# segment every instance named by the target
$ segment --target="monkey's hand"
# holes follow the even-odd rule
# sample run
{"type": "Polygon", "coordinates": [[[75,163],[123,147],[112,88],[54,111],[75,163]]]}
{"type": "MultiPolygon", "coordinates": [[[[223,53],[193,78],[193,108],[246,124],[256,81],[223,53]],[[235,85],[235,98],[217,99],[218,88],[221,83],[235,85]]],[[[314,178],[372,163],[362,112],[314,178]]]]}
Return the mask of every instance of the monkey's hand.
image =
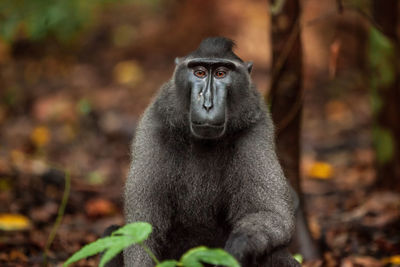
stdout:
{"type": "Polygon", "coordinates": [[[280,248],[271,252],[267,254],[262,253],[262,251],[256,249],[261,246],[257,243],[257,239],[247,233],[242,234],[238,233],[233,233],[229,238],[225,246],[225,250],[227,251],[236,258],[242,267],[251,266],[260,266],[261,261],[263,266],[268,266],[272,267],[276,266],[283,267],[299,267],[301,266],[291,255],[285,247],[280,248]]]}
{"type": "Polygon", "coordinates": [[[225,250],[235,257],[242,266],[246,266],[256,262],[256,257],[255,253],[257,245],[252,242],[253,239],[248,236],[248,234],[238,233],[233,233],[229,238],[225,246],[225,250]]]}

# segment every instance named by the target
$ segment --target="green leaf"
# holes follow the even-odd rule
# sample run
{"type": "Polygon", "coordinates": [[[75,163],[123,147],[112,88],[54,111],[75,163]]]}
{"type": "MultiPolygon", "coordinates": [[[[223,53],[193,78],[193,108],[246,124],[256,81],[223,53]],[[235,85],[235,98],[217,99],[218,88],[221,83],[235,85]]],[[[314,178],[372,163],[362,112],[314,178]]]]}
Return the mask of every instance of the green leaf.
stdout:
{"type": "Polygon", "coordinates": [[[293,255],[293,258],[301,264],[302,264],[303,260],[303,258],[301,254],[297,254],[293,255]]]}
{"type": "Polygon", "coordinates": [[[393,158],[394,152],[394,142],[395,142],[391,131],[385,128],[384,128],[377,126],[373,128],[373,139],[376,151],[377,160],[379,164],[384,164],[388,162],[393,158]]]}
{"type": "Polygon", "coordinates": [[[372,107],[373,114],[378,114],[380,111],[383,105],[384,104],[382,99],[378,92],[378,90],[372,88],[370,91],[370,96],[369,94],[371,109],[372,107]]]}
{"type": "Polygon", "coordinates": [[[152,228],[151,224],[144,222],[134,222],[136,223],[131,223],[124,226],[120,228],[112,233],[112,236],[123,235],[130,236],[135,243],[139,243],[142,242],[147,239],[151,232],[152,232],[152,228]]]}
{"type": "Polygon", "coordinates": [[[9,41],[13,39],[18,29],[18,27],[20,23],[18,15],[14,14],[13,14],[4,21],[1,21],[0,26],[0,36],[2,36],[5,40],[9,41]]]}
{"type": "Polygon", "coordinates": [[[142,242],[147,239],[149,235],[152,231],[152,227],[149,223],[143,222],[135,222],[124,226],[113,232],[111,236],[98,239],[94,242],[87,245],[82,248],[77,252],[70,257],[63,265],[65,267],[72,263],[82,259],[105,251],[105,252],[100,262],[100,267],[103,266],[116,255],[122,251],[125,248],[138,243],[142,242]]]}
{"type": "MultiPolygon", "coordinates": [[[[118,254],[124,250],[126,244],[124,243],[122,244],[117,244],[113,247],[108,249],[101,258],[99,265],[99,267],[101,267],[106,266],[104,265],[118,254]]],[[[124,238],[126,237],[121,237],[121,239],[124,238]]],[[[129,244],[128,245],[129,247],[129,244]]]]}
{"type": "Polygon", "coordinates": [[[228,253],[222,249],[210,249],[206,247],[202,246],[201,247],[197,247],[190,250],[183,255],[181,259],[181,263],[186,267],[203,267],[203,264],[200,262],[216,265],[234,267],[240,267],[239,263],[237,262],[235,258],[228,253]]]}
{"type": "Polygon", "coordinates": [[[164,261],[156,265],[156,267],[173,267],[180,266],[178,261],[174,260],[168,260],[164,261]]]}
{"type": "Polygon", "coordinates": [[[77,105],[77,110],[78,110],[80,114],[87,115],[92,109],[90,101],[86,98],[81,98],[83,99],[80,99],[77,105]]]}
{"type": "Polygon", "coordinates": [[[78,251],[71,256],[63,265],[65,267],[72,263],[87,257],[100,253],[109,248],[115,246],[116,243],[120,242],[121,237],[116,237],[110,236],[112,237],[107,237],[101,238],[83,247],[78,251]]]}
{"type": "Polygon", "coordinates": [[[369,49],[368,53],[369,63],[371,68],[371,72],[375,74],[371,78],[373,84],[384,87],[389,86],[394,82],[396,76],[395,69],[396,60],[395,53],[395,47],[391,40],[374,27],[371,26],[369,36],[369,49]]]}

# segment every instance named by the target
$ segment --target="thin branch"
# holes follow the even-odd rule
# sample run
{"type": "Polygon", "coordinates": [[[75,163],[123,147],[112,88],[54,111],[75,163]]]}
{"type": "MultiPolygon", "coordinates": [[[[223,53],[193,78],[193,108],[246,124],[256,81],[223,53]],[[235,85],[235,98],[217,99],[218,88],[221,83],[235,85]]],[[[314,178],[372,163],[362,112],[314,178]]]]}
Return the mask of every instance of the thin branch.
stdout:
{"type": "Polygon", "coordinates": [[[48,263],[47,258],[48,252],[50,248],[55,237],[59,227],[62,221],[66,206],[67,205],[70,192],[71,182],[70,171],[68,170],[62,170],[65,171],[65,186],[63,195],[61,203],[59,208],[57,217],[50,234],[46,243],[45,250],[44,248],[43,262],[42,266],[46,267],[48,263]]]}

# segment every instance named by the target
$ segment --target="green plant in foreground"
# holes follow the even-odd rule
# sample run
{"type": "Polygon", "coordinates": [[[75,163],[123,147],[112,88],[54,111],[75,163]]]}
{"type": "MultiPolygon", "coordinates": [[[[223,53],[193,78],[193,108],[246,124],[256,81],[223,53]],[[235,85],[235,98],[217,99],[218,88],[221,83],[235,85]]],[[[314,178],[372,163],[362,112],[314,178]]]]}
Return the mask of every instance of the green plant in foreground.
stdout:
{"type": "Polygon", "coordinates": [[[100,267],[104,266],[109,261],[118,254],[125,248],[135,244],[141,246],[146,251],[156,264],[156,267],[174,267],[178,266],[187,267],[203,267],[203,263],[232,267],[241,267],[235,258],[222,249],[212,249],[202,246],[191,249],[182,256],[179,261],[173,260],[168,260],[160,262],[145,244],[143,243],[148,237],[152,231],[152,227],[149,223],[143,222],[135,222],[124,226],[113,232],[110,236],[101,238],[83,247],[69,258],[63,265],[65,267],[74,262],[93,255],[104,252],[99,264],[100,267]]]}

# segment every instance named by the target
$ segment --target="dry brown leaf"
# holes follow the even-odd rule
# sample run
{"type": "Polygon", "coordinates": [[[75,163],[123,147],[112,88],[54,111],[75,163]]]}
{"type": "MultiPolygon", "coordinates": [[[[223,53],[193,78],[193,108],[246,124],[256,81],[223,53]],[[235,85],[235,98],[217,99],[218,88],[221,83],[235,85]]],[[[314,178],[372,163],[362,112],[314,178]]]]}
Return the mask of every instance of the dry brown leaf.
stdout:
{"type": "Polygon", "coordinates": [[[377,259],[367,256],[354,256],[343,259],[341,266],[342,267],[354,267],[362,266],[371,267],[381,267],[383,266],[382,262],[377,259]]]}
{"type": "Polygon", "coordinates": [[[377,192],[372,195],[365,203],[349,212],[343,214],[342,220],[346,222],[362,219],[362,223],[367,226],[374,227],[381,227],[386,225],[394,221],[400,217],[400,195],[396,193],[392,192],[377,192]],[[369,216],[369,214],[373,214],[373,216],[369,216]]]}
{"type": "Polygon", "coordinates": [[[9,255],[9,260],[12,261],[26,262],[28,261],[28,257],[20,251],[16,250],[12,250],[9,255]]]}

